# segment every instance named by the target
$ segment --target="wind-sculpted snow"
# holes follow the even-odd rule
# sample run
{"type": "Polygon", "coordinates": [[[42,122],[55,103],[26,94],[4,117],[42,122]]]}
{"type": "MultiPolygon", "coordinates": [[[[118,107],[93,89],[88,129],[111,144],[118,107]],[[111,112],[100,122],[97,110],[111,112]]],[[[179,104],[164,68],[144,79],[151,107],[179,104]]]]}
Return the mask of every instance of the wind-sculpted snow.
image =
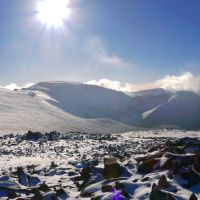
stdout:
{"type": "Polygon", "coordinates": [[[0,140],[0,199],[42,200],[55,199],[59,200],[70,199],[100,199],[104,200],[124,199],[143,200],[147,199],[154,200],[191,200],[200,198],[200,132],[192,132],[170,131],[164,131],[157,131],[139,132],[109,135],[105,134],[72,133],[64,134],[54,132],[43,134],[39,132],[34,133],[30,131],[24,135],[11,135],[3,136],[0,140]],[[190,134],[191,138],[185,137],[190,134]]]}

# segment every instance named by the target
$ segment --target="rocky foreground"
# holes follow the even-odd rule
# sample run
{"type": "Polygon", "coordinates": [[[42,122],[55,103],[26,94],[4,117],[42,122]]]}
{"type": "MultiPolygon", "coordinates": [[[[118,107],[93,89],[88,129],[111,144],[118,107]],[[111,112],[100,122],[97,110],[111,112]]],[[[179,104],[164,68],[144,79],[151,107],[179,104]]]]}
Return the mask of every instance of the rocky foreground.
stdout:
{"type": "Polygon", "coordinates": [[[74,133],[62,134],[54,132],[44,134],[28,132],[26,135],[8,135],[0,138],[0,199],[39,200],[90,199],[96,200],[100,199],[104,200],[109,199],[117,200],[122,199],[145,200],[145,199],[156,200],[193,200],[200,199],[200,141],[199,137],[182,137],[188,133],[178,134],[172,131],[165,134],[160,131],[149,134],[145,134],[141,132],[136,134],[132,133],[117,135],[74,133]]]}

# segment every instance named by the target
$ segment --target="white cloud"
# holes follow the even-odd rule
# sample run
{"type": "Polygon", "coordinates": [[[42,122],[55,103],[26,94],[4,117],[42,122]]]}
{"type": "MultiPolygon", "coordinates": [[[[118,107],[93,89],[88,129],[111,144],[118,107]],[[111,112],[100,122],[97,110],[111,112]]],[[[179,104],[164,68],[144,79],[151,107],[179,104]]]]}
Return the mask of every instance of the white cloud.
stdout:
{"type": "Polygon", "coordinates": [[[156,84],[159,87],[165,88],[166,89],[178,91],[183,90],[192,91],[196,93],[200,93],[200,77],[195,77],[192,73],[188,72],[185,72],[185,73],[179,76],[169,75],[166,76],[162,79],[157,81],[156,84]]]}
{"type": "Polygon", "coordinates": [[[89,42],[88,40],[87,42],[86,49],[87,53],[89,56],[93,61],[94,62],[96,62],[96,64],[100,64],[101,66],[110,67],[116,67],[125,68],[131,65],[125,61],[124,60],[123,58],[119,56],[114,53],[109,52],[106,47],[106,46],[100,38],[94,37],[96,38],[90,38],[89,42]]]}
{"type": "Polygon", "coordinates": [[[119,65],[124,62],[122,60],[122,59],[115,55],[110,56],[106,54],[104,54],[100,56],[100,61],[104,63],[118,66],[119,65]]]}
{"type": "Polygon", "coordinates": [[[98,80],[92,80],[85,83],[87,84],[101,86],[107,88],[115,90],[120,90],[121,88],[121,83],[118,81],[113,81],[106,79],[99,79],[101,80],[96,81],[98,80]]]}
{"type": "Polygon", "coordinates": [[[141,84],[135,85],[137,84],[127,83],[122,83],[118,81],[114,81],[107,79],[94,80],[86,82],[86,84],[96,85],[115,90],[125,92],[133,92],[133,91],[149,89],[156,88],[162,88],[175,91],[182,91],[180,90],[191,91],[200,94],[200,77],[195,77],[192,73],[188,72],[185,72],[185,73],[179,76],[172,75],[168,75],[161,79],[153,83],[141,84]]]}
{"type": "Polygon", "coordinates": [[[33,85],[32,83],[27,83],[23,85],[20,86],[15,83],[11,83],[5,86],[0,86],[0,87],[5,89],[12,90],[18,89],[27,88],[33,85]]]}
{"type": "Polygon", "coordinates": [[[111,89],[124,92],[131,92],[136,90],[136,85],[135,85],[128,83],[123,84],[118,81],[114,81],[106,79],[102,79],[98,80],[93,80],[86,82],[86,84],[95,85],[111,89]]]}
{"type": "MultiPolygon", "coordinates": [[[[95,85],[115,90],[125,92],[130,92],[155,88],[162,88],[175,91],[182,91],[180,90],[192,91],[196,93],[200,94],[200,77],[196,77],[190,72],[185,72],[185,73],[179,76],[172,75],[168,75],[164,77],[164,78],[152,83],[141,84],[123,83],[119,82],[121,81],[105,79],[87,81],[85,84],[95,85]]],[[[20,86],[14,83],[12,83],[5,86],[0,86],[0,88],[3,88],[11,90],[25,88],[29,87],[33,85],[32,83],[28,83],[21,85],[20,86]]]]}

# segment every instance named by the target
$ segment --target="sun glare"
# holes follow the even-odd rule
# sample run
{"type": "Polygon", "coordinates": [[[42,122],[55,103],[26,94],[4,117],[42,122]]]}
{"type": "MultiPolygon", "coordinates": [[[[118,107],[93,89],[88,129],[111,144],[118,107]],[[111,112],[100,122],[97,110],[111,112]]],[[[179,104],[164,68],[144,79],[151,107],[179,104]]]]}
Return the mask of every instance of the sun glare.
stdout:
{"type": "Polygon", "coordinates": [[[40,0],[37,4],[37,12],[38,10],[37,18],[44,24],[49,28],[54,27],[52,28],[62,27],[64,23],[64,21],[68,19],[70,15],[70,8],[68,7],[69,1],[67,0],[40,0]]]}

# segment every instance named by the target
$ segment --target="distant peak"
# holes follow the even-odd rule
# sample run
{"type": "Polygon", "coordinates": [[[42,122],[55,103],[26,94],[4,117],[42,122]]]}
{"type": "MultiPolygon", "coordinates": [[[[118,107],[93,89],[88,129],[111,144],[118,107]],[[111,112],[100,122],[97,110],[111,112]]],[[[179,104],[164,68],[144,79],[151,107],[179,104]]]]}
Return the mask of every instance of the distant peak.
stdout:
{"type": "Polygon", "coordinates": [[[131,93],[131,96],[144,96],[155,95],[160,95],[169,94],[173,93],[169,91],[162,88],[155,88],[151,89],[143,90],[136,91],[131,93]]]}
{"type": "Polygon", "coordinates": [[[84,84],[80,82],[66,81],[43,81],[41,82],[35,83],[35,84],[28,88],[29,89],[44,88],[48,88],[52,86],[71,85],[80,85],[84,84]]]}

